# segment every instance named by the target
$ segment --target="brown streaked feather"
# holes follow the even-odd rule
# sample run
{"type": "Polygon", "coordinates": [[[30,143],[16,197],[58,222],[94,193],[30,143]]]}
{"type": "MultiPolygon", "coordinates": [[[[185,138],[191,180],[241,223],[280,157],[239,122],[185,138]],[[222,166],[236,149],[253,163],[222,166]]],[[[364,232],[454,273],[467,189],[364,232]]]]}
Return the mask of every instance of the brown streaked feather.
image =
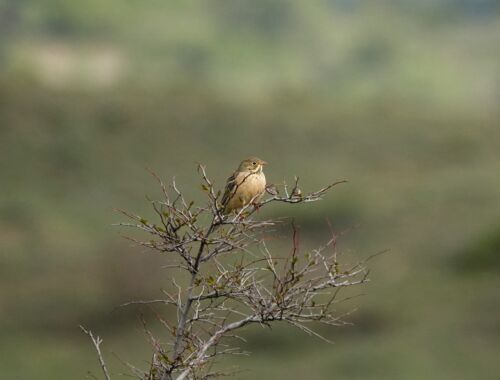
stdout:
{"type": "Polygon", "coordinates": [[[236,185],[236,181],[235,174],[237,173],[233,173],[227,180],[224,193],[221,202],[225,208],[232,194],[234,193],[236,185]]]}

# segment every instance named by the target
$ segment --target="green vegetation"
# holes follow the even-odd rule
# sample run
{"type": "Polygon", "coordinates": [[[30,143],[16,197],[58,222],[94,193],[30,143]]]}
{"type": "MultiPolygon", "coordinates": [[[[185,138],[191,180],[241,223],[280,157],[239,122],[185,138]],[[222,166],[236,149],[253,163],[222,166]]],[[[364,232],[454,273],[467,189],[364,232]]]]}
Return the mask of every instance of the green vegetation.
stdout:
{"type": "Polygon", "coordinates": [[[456,263],[457,267],[465,273],[488,272],[498,272],[500,268],[500,234],[498,228],[491,231],[487,231],[481,236],[469,243],[462,251],[462,253],[457,255],[456,263]]]}
{"type": "MultiPolygon", "coordinates": [[[[156,298],[168,281],[164,257],[146,254],[130,245],[111,224],[121,220],[112,208],[126,208],[150,217],[145,195],[155,196],[159,190],[145,169],[150,166],[166,179],[175,175],[179,184],[195,199],[201,196],[194,165],[202,160],[220,187],[242,157],[255,154],[269,161],[268,180],[275,183],[298,174],[305,187],[314,188],[330,179],[350,179],[322,202],[285,211],[297,219],[306,248],[328,235],[327,217],[337,229],[361,225],[342,239],[342,248],[360,256],[388,248],[392,251],[373,262],[372,283],[363,290],[368,295],[352,300],[349,307],[361,307],[351,318],[356,325],[327,332],[337,344],[331,346],[289,330],[248,329],[250,358],[220,363],[251,370],[239,373],[235,378],[346,379],[498,379],[500,372],[498,271],[500,204],[500,89],[500,13],[496,1],[378,2],[376,6],[356,1],[246,1],[142,1],[0,0],[0,326],[0,366],[4,379],[84,378],[87,368],[97,373],[98,365],[89,342],[77,329],[81,322],[105,337],[104,350],[114,372],[125,370],[109,351],[140,366],[148,359],[148,348],[135,310],[112,311],[117,304],[137,298],[156,298]]],[[[280,216],[286,209],[278,207],[272,212],[280,216]]]]}

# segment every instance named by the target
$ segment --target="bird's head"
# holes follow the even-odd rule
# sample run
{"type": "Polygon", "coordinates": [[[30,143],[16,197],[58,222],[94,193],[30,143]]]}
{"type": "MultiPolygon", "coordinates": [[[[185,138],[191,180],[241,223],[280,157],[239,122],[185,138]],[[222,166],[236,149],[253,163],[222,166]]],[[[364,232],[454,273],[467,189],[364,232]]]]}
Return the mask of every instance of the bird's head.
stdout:
{"type": "Polygon", "coordinates": [[[239,166],[238,171],[246,172],[248,171],[253,173],[262,172],[263,166],[267,164],[267,162],[256,157],[251,157],[242,161],[239,166]]]}

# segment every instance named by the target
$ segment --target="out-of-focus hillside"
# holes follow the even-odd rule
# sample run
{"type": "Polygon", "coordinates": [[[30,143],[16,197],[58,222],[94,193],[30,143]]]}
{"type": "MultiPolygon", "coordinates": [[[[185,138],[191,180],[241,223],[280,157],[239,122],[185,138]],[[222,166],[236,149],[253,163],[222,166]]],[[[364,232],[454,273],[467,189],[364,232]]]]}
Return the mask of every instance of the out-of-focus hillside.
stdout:
{"type": "MultiPolygon", "coordinates": [[[[326,200],[308,207],[277,207],[267,212],[297,217],[306,247],[319,243],[327,236],[326,218],[338,229],[361,224],[343,240],[342,247],[355,256],[367,255],[389,247],[392,252],[373,261],[372,282],[350,306],[361,306],[353,316],[355,326],[326,332],[338,343],[332,347],[287,330],[248,330],[248,347],[256,354],[236,363],[252,371],[239,373],[237,379],[265,378],[364,379],[497,379],[499,374],[498,268],[500,209],[500,110],[500,12],[496,1],[380,1],[375,4],[357,1],[264,1],[252,2],[136,1],[0,0],[0,322],[0,366],[6,379],[84,378],[87,369],[98,369],[90,346],[76,326],[83,322],[107,338],[105,347],[140,365],[149,358],[135,310],[111,312],[116,305],[134,298],[156,298],[169,275],[160,268],[166,260],[131,247],[111,224],[121,219],[112,208],[126,208],[148,215],[146,196],[159,194],[145,167],[153,168],[166,179],[173,175],[194,199],[200,196],[194,164],[203,160],[220,186],[241,158],[255,153],[271,163],[266,173],[271,183],[299,175],[306,188],[315,188],[332,179],[348,178],[351,182],[336,189],[326,200]]],[[[123,371],[116,360],[112,369],[123,371]]]]}
{"type": "Polygon", "coordinates": [[[498,4],[494,1],[437,1],[431,2],[381,1],[374,4],[357,1],[315,1],[311,2],[261,1],[255,5],[245,1],[171,2],[149,1],[145,2],[93,1],[82,4],[69,0],[21,1],[3,0],[3,72],[10,75],[30,75],[45,84],[62,87],[74,86],[87,87],[111,86],[121,83],[131,83],[148,88],[183,83],[196,84],[229,93],[231,98],[262,98],[265,94],[305,89],[344,102],[396,97],[425,107],[494,106],[494,98],[498,95],[497,52],[493,47],[499,45],[498,4]]]}

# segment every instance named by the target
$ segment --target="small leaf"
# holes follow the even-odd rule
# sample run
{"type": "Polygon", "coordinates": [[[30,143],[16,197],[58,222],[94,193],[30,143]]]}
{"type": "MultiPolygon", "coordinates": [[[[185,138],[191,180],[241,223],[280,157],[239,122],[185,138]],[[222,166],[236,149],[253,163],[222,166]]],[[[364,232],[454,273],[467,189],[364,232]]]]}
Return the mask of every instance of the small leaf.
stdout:
{"type": "Polygon", "coordinates": [[[154,228],[158,231],[162,232],[166,232],[166,231],[163,227],[155,225],[154,224],[154,228]]]}

